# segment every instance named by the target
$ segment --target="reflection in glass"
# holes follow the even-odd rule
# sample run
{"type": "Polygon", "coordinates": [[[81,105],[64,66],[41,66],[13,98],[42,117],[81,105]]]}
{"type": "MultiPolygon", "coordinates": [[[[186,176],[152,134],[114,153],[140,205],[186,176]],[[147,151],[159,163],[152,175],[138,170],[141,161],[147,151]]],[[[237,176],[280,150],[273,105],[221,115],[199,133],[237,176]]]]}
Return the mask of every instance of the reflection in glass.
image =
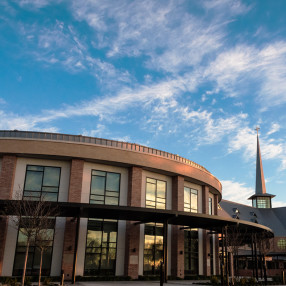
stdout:
{"type": "Polygon", "coordinates": [[[185,271],[185,275],[187,274],[198,275],[198,233],[197,229],[192,229],[190,230],[184,230],[184,257],[185,271]]]}
{"type": "Polygon", "coordinates": [[[60,172],[61,168],[57,167],[33,166],[29,165],[27,166],[25,182],[24,186],[23,199],[28,200],[37,200],[56,201],[58,200],[58,196],[60,180],[60,172]]]}
{"type": "Polygon", "coordinates": [[[150,275],[159,274],[161,261],[163,261],[163,225],[161,224],[149,223],[145,225],[145,231],[144,254],[144,275],[150,275]]]}
{"type": "MultiPolygon", "coordinates": [[[[45,249],[43,253],[42,270],[42,274],[46,276],[50,275],[51,263],[53,245],[54,233],[54,226],[55,220],[51,218],[50,223],[50,229],[41,230],[42,233],[41,238],[42,238],[41,243],[44,243],[45,249]]],[[[25,255],[27,242],[27,237],[22,233],[24,229],[20,229],[18,233],[18,237],[15,254],[13,271],[13,275],[16,276],[22,275],[23,268],[25,259],[25,255]]],[[[39,267],[40,256],[39,241],[34,236],[30,242],[26,274],[29,275],[38,275],[39,267]]]]}
{"type": "Polygon", "coordinates": [[[91,188],[90,197],[90,204],[95,204],[118,205],[119,203],[120,177],[120,174],[116,173],[106,172],[102,171],[92,170],[91,188]]]}
{"type": "Polygon", "coordinates": [[[85,275],[115,275],[116,252],[117,240],[117,221],[111,220],[106,220],[90,219],[88,222],[88,227],[86,249],[85,261],[84,272],[85,275]]]}
{"type": "Polygon", "coordinates": [[[198,211],[198,191],[194,189],[192,189],[188,187],[184,187],[184,211],[188,212],[192,212],[197,213],[198,211]]]}
{"type": "Polygon", "coordinates": [[[155,179],[149,178],[147,178],[146,183],[146,207],[148,208],[165,209],[166,207],[166,182],[155,179]]]}

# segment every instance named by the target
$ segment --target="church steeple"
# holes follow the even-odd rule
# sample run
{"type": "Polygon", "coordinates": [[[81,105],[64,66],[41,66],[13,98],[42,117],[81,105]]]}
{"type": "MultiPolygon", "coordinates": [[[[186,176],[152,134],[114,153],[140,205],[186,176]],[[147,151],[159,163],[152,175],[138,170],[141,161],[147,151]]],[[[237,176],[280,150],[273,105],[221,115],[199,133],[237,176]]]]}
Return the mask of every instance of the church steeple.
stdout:
{"type": "Polygon", "coordinates": [[[257,195],[262,194],[266,194],[265,180],[264,178],[263,167],[262,162],[260,149],[258,132],[260,128],[258,127],[256,127],[257,135],[257,146],[256,165],[256,183],[255,194],[257,195]]]}
{"type": "Polygon", "coordinates": [[[272,204],[271,199],[275,196],[270,194],[266,193],[265,181],[264,176],[262,162],[261,153],[260,149],[258,132],[260,128],[256,126],[257,136],[257,145],[256,166],[256,181],[255,194],[250,197],[249,199],[251,199],[253,207],[262,208],[271,208],[272,204]]]}

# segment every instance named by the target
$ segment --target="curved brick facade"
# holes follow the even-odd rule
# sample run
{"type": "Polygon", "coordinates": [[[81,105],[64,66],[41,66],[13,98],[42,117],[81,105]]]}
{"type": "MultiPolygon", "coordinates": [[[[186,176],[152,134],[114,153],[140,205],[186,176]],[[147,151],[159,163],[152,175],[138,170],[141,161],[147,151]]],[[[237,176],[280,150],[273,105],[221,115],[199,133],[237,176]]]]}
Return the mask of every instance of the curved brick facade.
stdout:
{"type": "MultiPolygon", "coordinates": [[[[58,196],[58,201],[89,203],[90,195],[92,170],[98,170],[102,172],[120,174],[120,188],[119,205],[141,207],[146,207],[146,191],[147,179],[157,180],[166,184],[165,209],[184,211],[184,187],[191,188],[197,191],[197,212],[209,214],[209,200],[212,199],[212,214],[217,214],[217,204],[221,199],[221,183],[208,171],[200,165],[178,156],[139,145],[107,140],[102,145],[103,139],[95,139],[79,136],[73,136],[64,141],[64,134],[36,133],[12,131],[6,132],[0,131],[0,199],[10,199],[19,189],[23,192],[27,166],[45,166],[61,168],[58,196]]],[[[115,275],[128,276],[135,278],[143,274],[144,240],[144,225],[135,224],[131,221],[118,221],[115,275]]],[[[50,272],[51,276],[58,276],[63,269],[68,280],[72,275],[72,268],[75,246],[76,221],[72,218],[57,221],[52,260],[50,272]]],[[[177,226],[169,226],[168,233],[168,249],[169,253],[168,274],[180,278],[184,278],[184,231],[177,226]]],[[[16,250],[17,236],[7,222],[2,220],[1,227],[4,231],[0,243],[0,275],[12,275],[15,258],[10,255],[16,250]]],[[[209,237],[205,231],[199,231],[198,256],[198,274],[205,275],[215,274],[218,270],[218,258],[215,254],[210,263],[209,237]]],[[[76,275],[84,275],[85,253],[88,219],[80,219],[76,275]]],[[[217,243],[215,239],[213,249],[217,248],[217,243]]]]}

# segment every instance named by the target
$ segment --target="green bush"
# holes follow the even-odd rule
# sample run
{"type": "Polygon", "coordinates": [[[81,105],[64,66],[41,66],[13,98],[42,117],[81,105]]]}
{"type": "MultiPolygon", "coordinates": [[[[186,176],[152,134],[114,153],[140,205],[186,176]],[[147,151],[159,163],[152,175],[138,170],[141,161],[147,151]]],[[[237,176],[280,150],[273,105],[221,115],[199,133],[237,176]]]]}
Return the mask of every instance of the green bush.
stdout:
{"type": "Polygon", "coordinates": [[[212,276],[210,279],[211,284],[217,285],[218,283],[219,285],[219,280],[217,276],[212,276]]]}
{"type": "Polygon", "coordinates": [[[32,280],[32,278],[28,276],[27,277],[26,275],[24,284],[27,286],[31,286],[32,280]]]}
{"type": "Polygon", "coordinates": [[[12,286],[16,286],[17,284],[17,278],[7,277],[6,277],[3,284],[6,284],[12,286]]]}
{"type": "Polygon", "coordinates": [[[253,277],[248,278],[248,282],[247,280],[248,284],[249,285],[255,285],[256,283],[256,279],[253,277]]]}
{"type": "Polygon", "coordinates": [[[49,285],[52,281],[53,280],[49,277],[45,277],[43,284],[45,285],[49,285]]]}
{"type": "Polygon", "coordinates": [[[240,285],[247,285],[247,279],[245,278],[241,278],[240,281],[240,285]]]}

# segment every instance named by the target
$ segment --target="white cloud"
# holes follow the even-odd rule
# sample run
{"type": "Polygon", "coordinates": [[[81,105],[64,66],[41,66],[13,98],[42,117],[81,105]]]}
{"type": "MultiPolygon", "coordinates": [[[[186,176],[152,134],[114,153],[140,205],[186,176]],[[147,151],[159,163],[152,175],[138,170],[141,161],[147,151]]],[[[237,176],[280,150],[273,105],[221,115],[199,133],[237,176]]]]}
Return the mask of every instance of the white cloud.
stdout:
{"type": "Polygon", "coordinates": [[[253,188],[245,186],[245,185],[246,184],[228,180],[219,180],[222,184],[222,193],[223,199],[241,203],[242,204],[251,205],[251,201],[247,199],[256,192],[253,188]]]}
{"type": "Polygon", "coordinates": [[[225,34],[223,25],[216,23],[208,17],[206,21],[203,17],[197,17],[188,13],[184,3],[179,6],[177,2],[167,1],[137,1],[133,2],[127,1],[103,2],[89,1],[83,2],[73,1],[72,8],[75,19],[87,22],[89,26],[93,28],[96,33],[96,40],[93,45],[97,48],[107,48],[109,57],[121,56],[136,57],[143,55],[148,56],[146,63],[149,68],[156,69],[162,69],[166,71],[175,72],[184,68],[199,64],[205,55],[214,51],[221,47],[223,38],[225,34]]]}
{"type": "Polygon", "coordinates": [[[53,3],[57,3],[63,1],[61,0],[13,0],[14,2],[23,7],[28,8],[42,8],[53,3]]]}
{"type": "MultiPolygon", "coordinates": [[[[250,127],[246,127],[238,130],[236,134],[229,142],[229,146],[228,151],[231,153],[236,151],[243,150],[244,158],[252,158],[256,156],[256,151],[257,147],[256,142],[257,142],[256,135],[255,131],[249,128],[250,127]]],[[[273,144],[271,139],[259,138],[260,146],[262,155],[262,159],[280,159],[280,157],[285,151],[281,143],[277,144],[273,144]]]]}
{"type": "Polygon", "coordinates": [[[280,41],[266,45],[262,48],[258,48],[254,46],[239,45],[226,51],[221,52],[216,58],[206,69],[204,75],[206,80],[210,79],[215,81],[219,89],[224,91],[229,96],[234,96],[241,95],[244,93],[252,93],[252,96],[257,98],[261,105],[261,109],[265,110],[272,106],[286,103],[286,42],[280,41]],[[252,90],[252,84],[258,86],[258,90],[252,90]]]}
{"type": "Polygon", "coordinates": [[[267,133],[268,136],[279,131],[281,127],[278,123],[272,123],[272,125],[270,129],[267,133]]]}
{"type": "Polygon", "coordinates": [[[286,202],[282,201],[276,201],[275,198],[272,200],[272,207],[276,208],[281,207],[285,207],[286,206],[286,202]]]}

